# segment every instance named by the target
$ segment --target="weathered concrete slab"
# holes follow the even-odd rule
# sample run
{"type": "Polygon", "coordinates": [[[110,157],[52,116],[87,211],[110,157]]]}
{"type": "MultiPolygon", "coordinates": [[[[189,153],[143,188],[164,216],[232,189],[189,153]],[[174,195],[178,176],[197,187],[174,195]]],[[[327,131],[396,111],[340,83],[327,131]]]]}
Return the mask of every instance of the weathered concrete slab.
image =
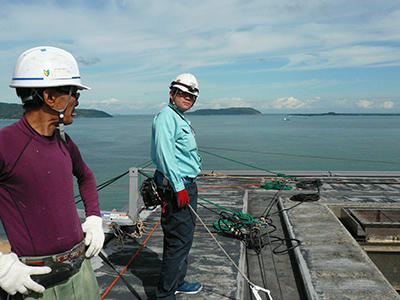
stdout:
{"type": "MultiPolygon", "coordinates": [[[[316,173],[309,176],[301,172],[302,179],[311,179],[320,178],[323,182],[320,201],[299,203],[289,199],[299,193],[315,193],[315,190],[304,190],[297,188],[295,180],[287,182],[294,189],[280,192],[260,188],[260,183],[269,179],[270,175],[257,174],[253,177],[248,173],[232,175],[199,177],[200,196],[217,204],[235,211],[247,211],[257,218],[261,216],[271,201],[278,197],[286,211],[280,216],[276,205],[271,210],[271,221],[278,227],[273,234],[282,237],[288,234],[301,241],[301,245],[296,248],[296,255],[271,255],[270,247],[263,247],[261,259],[250,249],[245,256],[243,243],[238,240],[218,234],[212,226],[222,209],[199,199],[198,213],[233,260],[249,277],[256,284],[270,289],[273,299],[300,299],[298,290],[301,280],[305,285],[310,299],[360,299],[365,300],[380,299],[387,300],[400,299],[398,294],[339,220],[341,206],[400,207],[400,180],[397,174],[379,174],[375,177],[370,174],[348,174],[342,177],[320,176],[316,173]],[[281,224],[288,224],[290,233],[285,232],[281,224]],[[297,265],[301,272],[293,272],[292,265],[297,265]]],[[[232,263],[228,260],[202,225],[198,222],[193,246],[190,256],[188,279],[202,282],[204,289],[199,294],[190,296],[178,296],[177,299],[251,299],[247,284],[232,263]]],[[[161,261],[163,235],[159,225],[124,273],[126,277],[134,287],[142,299],[154,299],[161,261]]],[[[118,270],[122,270],[139,248],[159,219],[160,213],[157,209],[145,219],[146,231],[142,238],[129,242],[121,252],[113,252],[110,247],[106,250],[109,258],[118,270]]],[[[100,285],[103,294],[117,275],[110,268],[99,260],[93,260],[100,285]]],[[[104,299],[135,299],[120,279],[104,299]]],[[[261,292],[263,299],[268,299],[261,292]]]]}

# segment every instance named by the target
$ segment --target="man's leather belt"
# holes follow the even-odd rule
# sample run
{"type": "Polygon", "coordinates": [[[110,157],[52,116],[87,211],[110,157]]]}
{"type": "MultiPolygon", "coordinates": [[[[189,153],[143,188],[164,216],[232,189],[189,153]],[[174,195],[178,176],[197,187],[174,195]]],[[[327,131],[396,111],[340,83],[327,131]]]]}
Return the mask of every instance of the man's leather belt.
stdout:
{"type": "MultiPolygon", "coordinates": [[[[159,185],[167,186],[169,185],[169,181],[162,173],[157,170],[156,171],[154,177],[156,184],[159,185]]],[[[196,181],[197,178],[195,177],[196,178],[187,177],[183,177],[182,180],[184,184],[192,183],[196,181]]]]}
{"type": "Polygon", "coordinates": [[[59,262],[66,261],[66,260],[78,258],[79,256],[83,255],[85,247],[85,245],[83,241],[70,250],[62,253],[50,256],[36,257],[38,258],[30,257],[21,257],[20,260],[24,263],[28,265],[41,266],[46,265],[48,261],[59,262]]]}

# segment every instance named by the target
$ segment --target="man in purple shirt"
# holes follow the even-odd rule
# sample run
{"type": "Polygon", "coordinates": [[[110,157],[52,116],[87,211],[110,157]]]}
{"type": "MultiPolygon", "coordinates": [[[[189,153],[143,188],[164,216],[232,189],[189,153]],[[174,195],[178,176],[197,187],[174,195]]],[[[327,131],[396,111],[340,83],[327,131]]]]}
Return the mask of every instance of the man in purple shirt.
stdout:
{"type": "Polygon", "coordinates": [[[104,240],[97,190],[94,175],[83,160],[77,146],[64,131],[64,125],[72,124],[75,108],[78,104],[79,90],[90,89],[82,84],[77,63],[70,53],[56,47],[36,47],[26,51],[17,59],[11,84],[22,101],[24,113],[20,120],[0,130],[0,217],[11,246],[11,253],[0,253],[0,299],[8,294],[20,300],[25,294],[24,299],[100,299],[97,281],[88,258],[96,255],[101,251],[104,240]],[[85,208],[86,220],[81,224],[75,204],[72,176],[76,177],[85,208]]]}

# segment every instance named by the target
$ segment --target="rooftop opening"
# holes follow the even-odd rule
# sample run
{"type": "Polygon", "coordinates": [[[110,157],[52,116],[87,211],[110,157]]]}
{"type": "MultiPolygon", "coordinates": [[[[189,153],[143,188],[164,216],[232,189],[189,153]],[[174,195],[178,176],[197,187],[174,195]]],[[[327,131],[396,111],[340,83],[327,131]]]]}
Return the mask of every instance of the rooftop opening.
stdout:
{"type": "Polygon", "coordinates": [[[363,249],[396,290],[400,292],[400,209],[392,208],[378,208],[342,207],[339,219],[358,242],[363,249]]]}

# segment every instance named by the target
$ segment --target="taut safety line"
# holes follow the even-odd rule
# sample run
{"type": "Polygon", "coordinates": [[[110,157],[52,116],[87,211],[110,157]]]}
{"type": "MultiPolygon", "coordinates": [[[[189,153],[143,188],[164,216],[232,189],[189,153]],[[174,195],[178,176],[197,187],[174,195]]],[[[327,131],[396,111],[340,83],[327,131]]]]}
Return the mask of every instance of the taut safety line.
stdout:
{"type": "Polygon", "coordinates": [[[243,165],[269,173],[274,174],[281,177],[286,177],[293,178],[293,177],[283,174],[272,171],[266,169],[260,168],[256,166],[248,164],[235,160],[215,154],[212,153],[204,150],[199,149],[199,151],[216,157],[227,160],[233,162],[243,165]]]}
{"type": "Polygon", "coordinates": [[[328,160],[340,160],[344,161],[363,162],[371,163],[386,164],[400,164],[400,162],[388,161],[379,161],[362,159],[348,158],[330,157],[324,156],[306,155],[296,154],[282,153],[263,151],[246,150],[238,149],[232,149],[213,147],[200,147],[203,148],[216,150],[231,151],[242,152],[251,153],[262,154],[273,155],[288,156],[293,157],[312,158],[328,160]]]}

